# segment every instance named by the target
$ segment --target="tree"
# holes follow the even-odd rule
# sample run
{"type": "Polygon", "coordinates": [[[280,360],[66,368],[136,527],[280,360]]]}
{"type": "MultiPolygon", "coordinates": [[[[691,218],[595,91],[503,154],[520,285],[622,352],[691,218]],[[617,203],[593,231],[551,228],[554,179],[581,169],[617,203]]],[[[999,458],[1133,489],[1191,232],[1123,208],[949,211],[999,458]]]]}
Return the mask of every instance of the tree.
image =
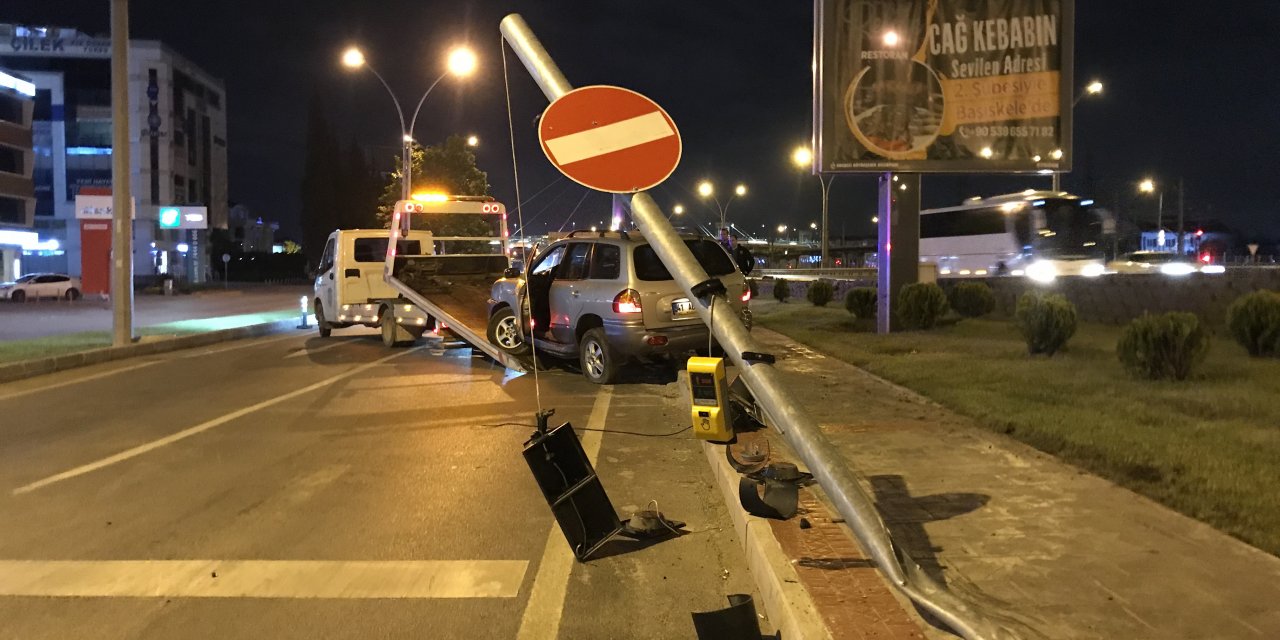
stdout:
{"type": "MultiPolygon", "coordinates": [[[[412,155],[412,192],[440,192],[452,195],[480,196],[489,194],[487,174],[476,166],[475,157],[462,136],[452,135],[442,144],[414,148],[412,155]]],[[[488,236],[493,232],[478,216],[456,215],[424,215],[415,217],[412,223],[415,229],[427,229],[439,236],[488,236]]],[[[388,226],[392,209],[401,196],[401,170],[399,160],[383,191],[378,209],[378,221],[382,227],[388,226]]]]}
{"type": "Polygon", "coordinates": [[[337,209],[338,228],[348,229],[377,227],[380,223],[377,216],[378,193],[379,187],[377,179],[372,173],[367,158],[353,138],[347,147],[342,168],[342,179],[339,185],[339,205],[337,209]]]}
{"type": "Polygon", "coordinates": [[[304,155],[304,167],[301,189],[303,240],[303,249],[311,266],[318,264],[327,237],[339,224],[338,210],[341,205],[340,185],[342,175],[340,149],[336,136],[324,113],[323,106],[318,97],[313,97],[308,108],[307,134],[304,155]]]}

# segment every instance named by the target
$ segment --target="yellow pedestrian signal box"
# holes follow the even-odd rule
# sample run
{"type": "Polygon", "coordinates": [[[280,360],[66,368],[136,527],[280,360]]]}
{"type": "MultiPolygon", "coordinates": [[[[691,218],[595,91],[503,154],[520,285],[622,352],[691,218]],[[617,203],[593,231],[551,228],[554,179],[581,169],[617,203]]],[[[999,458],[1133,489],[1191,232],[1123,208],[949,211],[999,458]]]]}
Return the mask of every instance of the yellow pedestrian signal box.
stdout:
{"type": "Polygon", "coordinates": [[[728,419],[726,372],[723,358],[693,357],[688,360],[687,368],[691,393],[691,406],[693,430],[697,439],[721,442],[731,441],[734,435],[728,419]]]}

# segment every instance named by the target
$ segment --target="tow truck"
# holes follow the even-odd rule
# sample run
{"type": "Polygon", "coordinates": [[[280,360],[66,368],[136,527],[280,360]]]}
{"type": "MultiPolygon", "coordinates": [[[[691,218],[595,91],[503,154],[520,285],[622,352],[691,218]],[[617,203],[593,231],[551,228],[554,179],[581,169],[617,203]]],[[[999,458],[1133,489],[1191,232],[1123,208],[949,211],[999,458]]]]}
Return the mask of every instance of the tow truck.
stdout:
{"type": "MultiPolygon", "coordinates": [[[[512,370],[525,371],[531,365],[489,343],[486,336],[488,302],[493,283],[510,269],[507,211],[503,204],[488,196],[457,196],[415,193],[411,199],[397,201],[393,212],[382,278],[398,297],[382,309],[387,315],[381,325],[384,343],[394,347],[412,344],[420,318],[426,317],[425,327],[439,333],[451,334],[512,370]],[[431,216],[441,223],[433,234],[431,251],[422,250],[420,255],[399,254],[400,238],[412,237],[412,222],[415,216],[431,216]],[[462,229],[468,235],[440,235],[437,231],[462,229]],[[485,236],[469,232],[480,229],[487,230],[485,236]]],[[[421,246],[406,242],[407,247],[421,246]]]]}

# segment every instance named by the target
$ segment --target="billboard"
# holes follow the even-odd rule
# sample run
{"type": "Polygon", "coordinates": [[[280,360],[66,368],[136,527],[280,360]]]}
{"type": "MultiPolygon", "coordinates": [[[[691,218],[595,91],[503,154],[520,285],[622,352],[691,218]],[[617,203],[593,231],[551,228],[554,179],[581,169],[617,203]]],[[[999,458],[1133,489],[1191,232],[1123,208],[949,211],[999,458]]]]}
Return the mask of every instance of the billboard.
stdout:
{"type": "Polygon", "coordinates": [[[816,0],[814,109],[815,165],[820,172],[936,172],[1003,173],[1069,171],[1071,167],[1071,112],[1074,82],[1072,75],[1074,5],[1072,0],[816,0]]]}

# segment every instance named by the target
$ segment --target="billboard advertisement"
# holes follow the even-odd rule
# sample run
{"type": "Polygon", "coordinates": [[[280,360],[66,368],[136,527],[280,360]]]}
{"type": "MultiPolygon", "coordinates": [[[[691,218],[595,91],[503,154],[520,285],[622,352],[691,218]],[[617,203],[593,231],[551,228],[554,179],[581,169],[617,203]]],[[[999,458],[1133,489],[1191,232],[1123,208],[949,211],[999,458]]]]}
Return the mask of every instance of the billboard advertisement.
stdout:
{"type": "Polygon", "coordinates": [[[1072,0],[816,0],[814,111],[815,161],[819,172],[919,172],[1009,173],[1069,171],[1071,166],[1071,115],[1074,82],[1072,75],[1074,5],[1072,0]]]}

